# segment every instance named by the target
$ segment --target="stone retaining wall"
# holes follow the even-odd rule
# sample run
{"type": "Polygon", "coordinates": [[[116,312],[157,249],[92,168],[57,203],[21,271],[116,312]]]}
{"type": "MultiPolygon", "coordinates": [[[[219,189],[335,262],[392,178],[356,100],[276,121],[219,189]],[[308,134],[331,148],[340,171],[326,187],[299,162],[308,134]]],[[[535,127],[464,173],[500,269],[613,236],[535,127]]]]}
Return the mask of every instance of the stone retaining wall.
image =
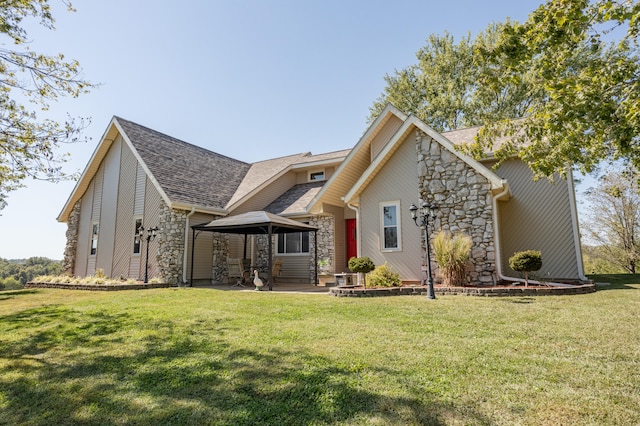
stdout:
{"type": "Polygon", "coordinates": [[[138,290],[175,287],[175,285],[164,283],[151,283],[143,284],[145,283],[129,284],[124,283],[122,284],[83,284],[61,283],[28,282],[24,287],[28,289],[39,288],[51,288],[56,289],[77,290],[102,291],[138,290]]]}
{"type": "MultiPolygon", "coordinates": [[[[459,295],[493,297],[514,297],[560,295],[574,295],[592,293],[596,291],[596,284],[586,284],[569,287],[489,287],[435,287],[435,291],[436,295],[459,295]]],[[[426,296],[427,292],[426,287],[420,286],[407,286],[403,287],[381,288],[368,289],[349,287],[336,287],[330,288],[330,295],[338,297],[377,297],[411,295],[426,296]]]]}

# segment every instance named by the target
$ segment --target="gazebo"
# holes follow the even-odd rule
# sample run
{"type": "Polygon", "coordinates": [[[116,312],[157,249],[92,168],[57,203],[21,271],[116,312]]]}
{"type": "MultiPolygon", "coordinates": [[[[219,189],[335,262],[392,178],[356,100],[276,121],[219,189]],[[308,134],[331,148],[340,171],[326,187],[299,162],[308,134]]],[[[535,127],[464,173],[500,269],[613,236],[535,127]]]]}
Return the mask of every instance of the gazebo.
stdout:
{"type": "Polygon", "coordinates": [[[191,265],[190,286],[193,282],[193,268],[195,239],[198,232],[212,232],[237,234],[250,235],[256,235],[263,234],[268,235],[268,268],[267,277],[269,290],[272,290],[273,277],[272,276],[273,258],[272,235],[276,234],[300,232],[314,232],[314,239],[315,275],[314,279],[316,286],[318,283],[318,269],[317,228],[300,222],[264,211],[253,211],[245,213],[217,219],[207,223],[192,226],[191,265]]]}

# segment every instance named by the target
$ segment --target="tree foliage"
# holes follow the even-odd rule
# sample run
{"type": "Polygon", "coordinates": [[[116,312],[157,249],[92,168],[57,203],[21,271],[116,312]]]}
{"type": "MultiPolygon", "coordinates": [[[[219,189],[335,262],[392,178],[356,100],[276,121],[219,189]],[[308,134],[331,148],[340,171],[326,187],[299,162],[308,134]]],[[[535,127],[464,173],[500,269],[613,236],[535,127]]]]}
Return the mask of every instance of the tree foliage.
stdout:
{"type": "Polygon", "coordinates": [[[501,160],[516,155],[528,163],[537,176],[550,176],[555,172],[563,172],[568,164],[575,164],[585,173],[590,173],[604,160],[624,159],[640,166],[640,70],[638,36],[640,21],[640,3],[627,0],[548,0],[532,13],[524,24],[513,23],[503,26],[495,46],[478,46],[478,53],[487,61],[503,69],[503,73],[511,76],[515,84],[526,81],[529,86],[529,104],[521,120],[508,119],[490,123],[481,131],[472,152],[477,156],[492,150],[501,160]],[[493,143],[504,134],[512,139],[509,143],[497,146],[493,143]]]}
{"type": "Polygon", "coordinates": [[[443,131],[483,124],[490,121],[522,116],[528,105],[528,92],[526,81],[516,81],[503,72],[506,68],[490,61],[484,56],[478,54],[477,45],[489,49],[493,47],[506,24],[490,24],[488,28],[473,39],[468,35],[457,43],[449,32],[442,36],[432,34],[428,37],[426,45],[417,52],[418,63],[385,76],[386,86],[383,92],[370,109],[370,121],[374,120],[387,103],[391,103],[403,111],[413,114],[439,131],[443,131]]]}
{"type": "Polygon", "coordinates": [[[587,191],[586,198],[589,203],[587,207],[588,214],[581,227],[585,238],[599,246],[598,254],[609,263],[620,266],[629,273],[636,273],[636,269],[640,261],[640,185],[637,179],[637,169],[631,167],[621,170],[611,170],[600,178],[598,185],[587,191]]]}
{"type": "Polygon", "coordinates": [[[25,260],[8,260],[0,258],[0,289],[11,289],[16,288],[16,282],[20,287],[24,285],[35,277],[43,275],[59,275],[62,271],[61,262],[52,260],[44,257],[32,257],[25,260]]]}
{"type": "MultiPolygon", "coordinates": [[[[0,42],[0,210],[6,205],[6,197],[8,193],[24,185],[23,181],[28,177],[56,181],[67,177],[60,166],[68,158],[56,152],[61,144],[80,140],[80,132],[84,127],[85,120],[69,118],[63,123],[42,117],[49,108],[51,103],[64,96],[77,97],[94,86],[82,77],[79,63],[74,60],[67,61],[63,54],[47,55],[34,52],[28,45],[30,41],[23,24],[26,19],[37,19],[44,28],[54,30],[54,20],[48,0],[8,0],[0,2],[0,37],[4,36],[4,41],[0,42]]],[[[69,10],[73,10],[69,2],[62,0],[69,10]]]]}

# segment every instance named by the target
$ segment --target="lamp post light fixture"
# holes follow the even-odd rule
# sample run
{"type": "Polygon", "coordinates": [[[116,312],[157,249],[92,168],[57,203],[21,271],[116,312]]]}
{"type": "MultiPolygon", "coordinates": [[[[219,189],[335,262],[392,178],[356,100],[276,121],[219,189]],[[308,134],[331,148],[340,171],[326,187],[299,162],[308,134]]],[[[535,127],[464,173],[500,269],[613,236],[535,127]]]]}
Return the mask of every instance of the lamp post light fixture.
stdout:
{"type": "MultiPolygon", "coordinates": [[[[416,225],[424,230],[426,250],[427,254],[427,299],[436,299],[433,283],[431,264],[430,246],[428,228],[428,221],[430,217],[435,217],[435,211],[438,207],[434,204],[430,204],[425,201],[422,201],[420,210],[413,202],[409,208],[413,220],[416,225]]],[[[423,286],[424,284],[424,278],[423,280],[423,286]]]]}
{"type": "Polygon", "coordinates": [[[154,240],[157,235],[158,227],[154,227],[146,229],[141,225],[139,229],[138,236],[139,240],[146,240],[146,253],[145,268],[144,283],[148,283],[148,270],[149,248],[149,243],[154,240]]]}

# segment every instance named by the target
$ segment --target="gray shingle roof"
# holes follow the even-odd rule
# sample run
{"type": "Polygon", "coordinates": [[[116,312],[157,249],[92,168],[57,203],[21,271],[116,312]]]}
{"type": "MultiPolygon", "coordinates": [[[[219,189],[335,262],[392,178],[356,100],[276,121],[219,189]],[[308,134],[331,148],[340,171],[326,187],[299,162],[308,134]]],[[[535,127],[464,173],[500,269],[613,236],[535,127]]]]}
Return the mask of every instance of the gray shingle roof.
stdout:
{"type": "Polygon", "coordinates": [[[326,182],[324,181],[320,181],[316,182],[313,182],[295,185],[267,206],[264,210],[271,213],[279,215],[301,214],[306,212],[306,208],[311,201],[320,190],[326,182]]]}
{"type": "Polygon", "coordinates": [[[172,202],[181,203],[219,209],[223,209],[232,197],[251,165],[207,150],[121,118],[116,119],[150,171],[172,202]]]}

